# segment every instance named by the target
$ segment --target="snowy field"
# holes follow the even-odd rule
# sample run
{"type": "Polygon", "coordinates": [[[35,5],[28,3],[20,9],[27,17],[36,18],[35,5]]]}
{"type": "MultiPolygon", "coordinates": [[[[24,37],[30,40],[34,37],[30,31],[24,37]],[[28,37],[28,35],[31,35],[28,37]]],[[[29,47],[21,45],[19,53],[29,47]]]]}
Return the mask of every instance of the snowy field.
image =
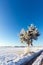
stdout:
{"type": "Polygon", "coordinates": [[[42,65],[41,62],[43,58],[43,51],[40,56],[38,56],[34,63],[31,65],[42,65]]]}
{"type": "MultiPolygon", "coordinates": [[[[17,62],[21,59],[28,56],[31,56],[33,54],[29,53],[27,54],[23,56],[23,54],[25,54],[25,51],[29,51],[26,49],[29,49],[25,47],[26,48],[21,47],[23,48],[19,47],[18,48],[16,47],[0,47],[0,65],[15,65],[15,62],[17,62]]],[[[43,47],[30,47],[30,49],[28,50],[31,50],[33,52],[38,52],[39,50],[43,50],[43,47]]]]}

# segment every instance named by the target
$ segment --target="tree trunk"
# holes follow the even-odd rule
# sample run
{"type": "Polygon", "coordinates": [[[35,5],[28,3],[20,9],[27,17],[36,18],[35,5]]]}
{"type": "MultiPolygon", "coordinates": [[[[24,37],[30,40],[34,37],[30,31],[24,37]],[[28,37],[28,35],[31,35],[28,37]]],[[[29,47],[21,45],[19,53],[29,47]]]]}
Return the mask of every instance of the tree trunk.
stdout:
{"type": "Polygon", "coordinates": [[[33,46],[32,42],[32,38],[31,40],[27,41],[28,47],[29,45],[33,46]]]}
{"type": "Polygon", "coordinates": [[[28,48],[31,43],[29,41],[27,42],[28,46],[28,48]]]}

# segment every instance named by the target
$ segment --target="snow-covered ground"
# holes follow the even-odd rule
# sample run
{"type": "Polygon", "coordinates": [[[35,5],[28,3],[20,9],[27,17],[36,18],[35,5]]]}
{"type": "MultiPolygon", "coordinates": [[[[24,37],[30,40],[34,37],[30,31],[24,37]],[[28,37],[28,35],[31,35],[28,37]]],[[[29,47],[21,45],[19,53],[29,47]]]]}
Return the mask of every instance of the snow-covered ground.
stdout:
{"type": "MultiPolygon", "coordinates": [[[[28,52],[29,53],[25,55],[26,51],[25,53],[25,50],[28,51],[28,48],[24,47],[26,48],[22,48],[18,47],[20,48],[15,47],[17,48],[13,47],[0,47],[0,65],[15,65],[15,62],[17,62],[23,58],[28,57],[26,56],[31,56],[32,54],[28,52]]],[[[37,52],[41,49],[43,49],[43,47],[30,47],[29,51],[30,50],[34,52],[37,52]]]]}
{"type": "Polygon", "coordinates": [[[31,65],[41,65],[41,62],[43,58],[43,51],[39,57],[37,57],[37,58],[33,64],[31,65]]]}

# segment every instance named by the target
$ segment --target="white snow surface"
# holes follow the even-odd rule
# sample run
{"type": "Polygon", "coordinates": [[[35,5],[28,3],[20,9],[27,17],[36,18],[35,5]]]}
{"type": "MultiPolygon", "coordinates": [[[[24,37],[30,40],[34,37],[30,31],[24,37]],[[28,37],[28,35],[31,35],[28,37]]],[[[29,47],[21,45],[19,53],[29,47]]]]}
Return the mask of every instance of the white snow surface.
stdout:
{"type": "MultiPolygon", "coordinates": [[[[0,47],[0,65],[16,65],[14,64],[20,60],[21,60],[21,62],[25,61],[20,59],[24,59],[23,58],[25,59],[28,55],[29,56],[33,55],[28,53],[27,55],[23,56],[25,48],[21,48],[9,47],[0,47]]],[[[18,64],[17,63],[17,65],[18,65],[18,64]]]]}
{"type": "Polygon", "coordinates": [[[19,48],[15,47],[17,48],[13,47],[0,47],[0,65],[15,65],[15,62],[18,62],[20,58],[21,59],[24,57],[22,56],[24,48],[19,48]]]}
{"type": "Polygon", "coordinates": [[[31,65],[41,65],[41,62],[43,58],[43,51],[39,57],[37,57],[36,61],[31,65]]]}

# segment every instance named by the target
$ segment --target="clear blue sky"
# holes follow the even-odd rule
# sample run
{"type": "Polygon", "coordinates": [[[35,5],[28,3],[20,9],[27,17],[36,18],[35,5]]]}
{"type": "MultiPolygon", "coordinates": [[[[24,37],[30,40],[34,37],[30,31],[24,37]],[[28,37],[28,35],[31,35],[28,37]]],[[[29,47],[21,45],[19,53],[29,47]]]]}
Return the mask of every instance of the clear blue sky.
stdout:
{"type": "Polygon", "coordinates": [[[41,45],[42,47],[43,43],[43,0],[0,0],[0,46],[3,45],[24,45],[22,44],[21,44],[19,39],[18,35],[21,29],[23,28],[27,30],[27,26],[31,24],[32,23],[37,26],[38,30],[39,28],[40,36],[37,41],[34,41],[33,44],[37,46],[39,45],[40,46],[41,45]]]}

